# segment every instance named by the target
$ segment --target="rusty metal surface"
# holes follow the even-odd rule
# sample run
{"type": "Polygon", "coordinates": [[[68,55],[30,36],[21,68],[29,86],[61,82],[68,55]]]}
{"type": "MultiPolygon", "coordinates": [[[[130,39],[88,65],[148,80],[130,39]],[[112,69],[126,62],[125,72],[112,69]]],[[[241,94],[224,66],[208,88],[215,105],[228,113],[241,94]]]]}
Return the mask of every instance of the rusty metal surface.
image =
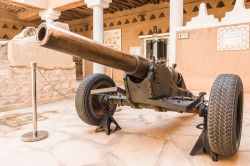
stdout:
{"type": "Polygon", "coordinates": [[[73,55],[74,56],[94,62],[125,71],[128,74],[133,76],[137,78],[143,79],[147,76],[149,68],[149,61],[141,57],[137,56],[133,56],[111,48],[103,45],[90,39],[80,35],[67,31],[55,26],[44,23],[39,26],[37,33],[37,43],[41,46],[61,52],[73,55]]]}

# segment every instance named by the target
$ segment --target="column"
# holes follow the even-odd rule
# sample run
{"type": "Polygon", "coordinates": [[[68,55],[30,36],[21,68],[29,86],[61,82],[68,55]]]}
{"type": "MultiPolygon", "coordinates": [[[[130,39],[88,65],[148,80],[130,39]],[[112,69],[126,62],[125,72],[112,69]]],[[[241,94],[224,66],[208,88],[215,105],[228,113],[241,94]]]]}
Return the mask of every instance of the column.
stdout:
{"type": "MultiPolygon", "coordinates": [[[[85,0],[85,4],[86,3],[88,7],[93,9],[93,39],[98,42],[101,43],[103,43],[104,37],[104,32],[103,21],[104,23],[103,10],[104,8],[108,8],[110,2],[111,4],[112,0],[85,0]]],[[[93,73],[104,73],[104,66],[99,64],[94,63],[93,66],[93,73]]]]}
{"type": "Polygon", "coordinates": [[[41,11],[40,10],[39,15],[43,21],[44,19],[46,23],[52,24],[68,31],[69,31],[69,25],[65,23],[59,22],[55,22],[55,20],[59,19],[59,18],[61,14],[61,12],[59,11],[57,11],[51,8],[48,9],[43,11],[41,11]]]}
{"type": "Polygon", "coordinates": [[[50,8],[51,9],[49,9],[39,12],[39,16],[40,16],[42,20],[44,20],[48,23],[52,24],[55,20],[59,19],[59,18],[61,14],[61,12],[55,10],[50,8]]]}
{"type": "Polygon", "coordinates": [[[176,31],[177,31],[179,27],[183,26],[183,0],[170,0],[170,36],[169,47],[168,64],[171,66],[176,63],[176,31]]]}

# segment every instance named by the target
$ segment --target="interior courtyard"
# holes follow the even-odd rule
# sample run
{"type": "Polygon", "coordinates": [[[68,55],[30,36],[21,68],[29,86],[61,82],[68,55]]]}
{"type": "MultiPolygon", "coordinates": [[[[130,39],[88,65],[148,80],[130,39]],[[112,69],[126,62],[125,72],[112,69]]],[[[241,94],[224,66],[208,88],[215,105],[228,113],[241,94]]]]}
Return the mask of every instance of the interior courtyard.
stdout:
{"type": "MultiPolygon", "coordinates": [[[[7,166],[23,165],[60,166],[90,166],[95,165],[134,166],[139,165],[158,166],[173,165],[178,166],[185,165],[196,166],[200,165],[209,166],[233,166],[250,165],[250,87],[250,59],[249,36],[250,14],[250,0],[244,0],[35,0],[0,0],[0,165],[7,166]],[[95,132],[97,126],[87,125],[77,111],[77,97],[79,89],[85,79],[96,73],[102,73],[112,79],[117,87],[116,90],[122,94],[126,93],[127,97],[141,98],[141,96],[127,91],[129,84],[126,79],[136,80],[150,78],[140,74],[147,71],[140,70],[142,59],[153,64],[162,64],[171,69],[170,76],[174,75],[173,80],[185,80],[183,89],[187,89],[186,93],[190,93],[200,97],[209,108],[213,89],[220,74],[230,74],[237,75],[242,81],[242,105],[243,113],[242,128],[241,141],[237,153],[231,156],[219,156],[219,161],[213,161],[209,153],[199,153],[193,156],[190,153],[204,128],[199,128],[200,124],[206,123],[200,113],[169,110],[162,110],[153,106],[146,108],[133,103],[129,107],[120,100],[113,116],[122,129],[108,135],[103,132],[95,132]],[[76,42],[83,40],[89,45],[83,47],[91,51],[83,52],[79,44],[56,41],[51,45],[59,47],[54,50],[42,45],[45,40],[40,40],[40,31],[44,37],[49,34],[51,24],[51,31],[59,29],[57,39],[61,40],[66,36],[76,42]],[[44,130],[48,132],[47,138],[33,142],[25,142],[22,138],[25,133],[34,130],[35,126],[39,130],[44,130]],[[110,67],[92,62],[94,53],[99,51],[100,57],[99,62],[104,64],[116,60],[110,67]],[[129,62],[133,62],[131,57],[136,57],[136,68],[129,73],[129,62]],[[111,51],[110,55],[115,54],[113,59],[105,60],[106,53],[105,48],[111,51]],[[43,25],[49,28],[44,35],[41,30],[43,25]],[[69,52],[82,54],[85,59],[80,56],[72,56],[69,52]],[[34,109],[38,112],[35,117],[34,109]],[[34,71],[36,80],[34,85],[34,71]],[[99,50],[94,48],[103,48],[99,50]]],[[[156,87],[155,91],[161,95],[161,86],[156,87]]],[[[139,91],[147,97],[148,91],[143,89],[139,91]]],[[[230,102],[219,107],[229,108],[230,102]]],[[[140,88],[152,88],[147,86],[140,87],[136,84],[140,88]]],[[[185,100],[182,96],[179,101],[185,100]]],[[[157,71],[152,66],[152,71],[157,71]]],[[[225,89],[226,93],[231,90],[225,89]]]]}

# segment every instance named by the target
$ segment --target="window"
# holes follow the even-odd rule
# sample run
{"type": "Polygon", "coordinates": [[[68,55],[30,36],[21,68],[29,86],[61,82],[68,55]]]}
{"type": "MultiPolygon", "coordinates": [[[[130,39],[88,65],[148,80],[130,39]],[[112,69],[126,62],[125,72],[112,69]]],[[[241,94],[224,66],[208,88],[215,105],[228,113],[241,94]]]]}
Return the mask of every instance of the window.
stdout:
{"type": "Polygon", "coordinates": [[[169,34],[167,33],[164,33],[160,34],[156,34],[144,36],[140,36],[140,38],[144,40],[144,46],[143,44],[144,52],[144,57],[148,59],[152,59],[155,58],[155,60],[159,61],[163,61],[168,62],[168,42],[169,34]]]}
{"type": "Polygon", "coordinates": [[[155,60],[160,60],[167,61],[167,39],[160,39],[158,40],[147,40],[146,43],[146,57],[147,59],[151,59],[155,58],[155,60]]]}

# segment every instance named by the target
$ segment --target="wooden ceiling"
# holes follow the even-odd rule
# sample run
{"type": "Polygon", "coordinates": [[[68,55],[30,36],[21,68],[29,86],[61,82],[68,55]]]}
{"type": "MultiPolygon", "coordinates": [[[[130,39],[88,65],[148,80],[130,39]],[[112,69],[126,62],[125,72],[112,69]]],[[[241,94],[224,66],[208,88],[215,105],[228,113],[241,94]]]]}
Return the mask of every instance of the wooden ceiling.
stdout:
{"type": "Polygon", "coordinates": [[[105,11],[109,13],[113,13],[119,11],[123,11],[121,10],[128,9],[126,10],[134,8],[148,4],[159,4],[161,2],[165,2],[170,0],[113,0],[112,3],[111,3],[109,8],[105,10],[105,11]]]}
{"type": "MultiPolygon", "coordinates": [[[[109,8],[105,9],[104,8],[104,13],[111,13],[111,14],[116,12],[119,11],[127,10],[138,7],[148,4],[158,4],[161,2],[169,2],[169,0],[112,0],[112,3],[110,3],[109,8]]],[[[84,5],[71,9],[63,11],[61,16],[60,19],[64,21],[69,21],[74,19],[78,19],[86,17],[92,15],[92,9],[89,8],[85,5],[84,5]]]]}
{"type": "Polygon", "coordinates": [[[26,8],[17,6],[10,4],[5,3],[0,1],[0,8],[3,9],[8,10],[6,11],[17,13],[21,12],[25,12],[27,9],[26,8]]]}
{"type": "Polygon", "coordinates": [[[76,19],[84,18],[92,15],[92,11],[93,13],[92,9],[89,8],[85,5],[84,5],[71,9],[67,9],[69,10],[62,11],[60,18],[60,21],[70,21],[76,19]]]}
{"type": "MultiPolygon", "coordinates": [[[[39,21],[40,19],[39,14],[38,14],[41,9],[35,8],[31,6],[21,4],[8,0],[0,0],[0,10],[3,10],[11,12],[16,14],[20,20],[29,21],[39,21]]],[[[71,21],[71,20],[84,18],[92,15],[93,11],[85,5],[84,5],[83,1],[80,1],[79,3],[64,7],[56,9],[57,10],[61,11],[62,13],[60,17],[60,21],[71,21]]],[[[169,0],[112,0],[112,3],[111,3],[109,8],[104,9],[104,13],[111,13],[111,14],[119,11],[128,10],[148,4],[158,4],[162,2],[170,3],[169,2],[169,0]]],[[[200,1],[209,2],[208,0],[184,0],[185,5],[186,4],[200,2],[200,1]]],[[[219,3],[223,3],[223,1],[229,1],[227,0],[212,0],[210,1],[215,1],[219,3]]],[[[198,11],[198,7],[195,7],[194,11],[198,11]]],[[[234,0],[229,0],[232,1],[234,0]]],[[[184,12],[185,14],[185,9],[184,12]]]]}
{"type": "Polygon", "coordinates": [[[4,0],[0,0],[0,9],[1,9],[11,12],[16,13],[16,14],[25,12],[31,10],[39,10],[39,9],[34,7],[19,3],[13,2],[15,1],[4,0]]]}
{"type": "MultiPolygon", "coordinates": [[[[169,1],[170,0],[112,0],[112,3],[110,3],[109,8],[104,9],[104,13],[110,13],[112,14],[119,11],[128,10],[148,4],[158,4],[162,2],[166,2],[168,5],[169,1]]],[[[87,8],[87,6],[85,5],[80,5],[78,7],[63,11],[61,17],[60,17],[62,21],[71,21],[71,20],[83,18],[92,15],[92,9],[87,8]]],[[[230,3],[228,4],[233,5],[235,4],[235,0],[184,0],[184,4],[187,5],[187,4],[191,4],[203,1],[204,3],[205,1],[208,9],[210,9],[213,7],[208,3],[217,3],[216,8],[220,8],[225,6],[225,3],[230,3]]],[[[193,12],[197,12],[199,9],[199,7],[195,5],[193,10],[191,11],[193,12]]],[[[184,13],[186,14],[187,12],[184,8],[184,13]]],[[[246,2],[250,2],[250,0],[245,0],[246,2]]]]}

